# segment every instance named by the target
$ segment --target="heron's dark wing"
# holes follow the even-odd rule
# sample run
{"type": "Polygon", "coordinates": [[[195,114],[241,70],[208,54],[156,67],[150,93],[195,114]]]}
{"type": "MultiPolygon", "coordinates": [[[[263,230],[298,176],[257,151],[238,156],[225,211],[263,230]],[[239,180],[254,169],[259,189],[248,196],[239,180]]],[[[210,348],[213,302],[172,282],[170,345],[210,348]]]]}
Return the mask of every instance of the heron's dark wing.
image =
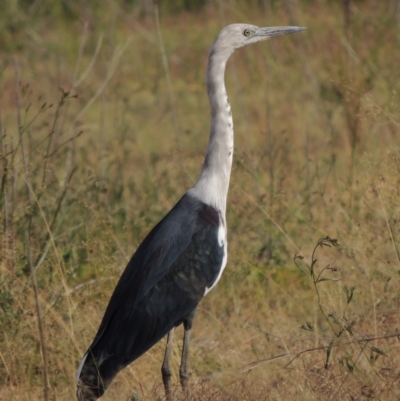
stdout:
{"type": "MultiPolygon", "coordinates": [[[[209,246],[213,247],[216,239],[219,223],[219,214],[216,210],[187,194],[185,194],[170,212],[154,227],[141,244],[129,262],[118,283],[111,298],[100,326],[91,347],[95,345],[111,320],[116,320],[114,314],[118,315],[118,325],[131,315],[137,306],[156,285],[175,274],[176,286],[194,286],[199,280],[192,276],[195,264],[197,270],[202,269],[208,274],[207,287],[211,286],[218,274],[218,270],[222,263],[223,252],[222,248],[218,255],[210,254],[209,248],[204,250],[209,254],[201,254],[201,248],[207,247],[207,241],[213,242],[209,246]],[[185,275],[177,270],[184,268],[191,269],[192,272],[185,275]],[[187,259],[192,257],[203,260],[189,263],[187,259]],[[208,234],[211,229],[214,235],[208,234]],[[191,273],[192,280],[188,279],[191,273]],[[216,260],[212,264],[211,259],[216,260]]],[[[153,292],[153,302],[167,302],[167,295],[160,293],[158,298],[153,292]]],[[[201,291],[204,295],[204,285],[203,281],[197,291],[201,291]]]]}
{"type": "Polygon", "coordinates": [[[162,279],[168,272],[170,268],[182,252],[186,249],[190,242],[194,228],[196,215],[196,211],[191,207],[193,201],[185,195],[180,200],[174,207],[149,233],[140,245],[128,263],[115,288],[103,318],[97,334],[92,345],[93,346],[101,335],[105,327],[117,309],[122,308],[129,313],[152,285],[162,279]]]}

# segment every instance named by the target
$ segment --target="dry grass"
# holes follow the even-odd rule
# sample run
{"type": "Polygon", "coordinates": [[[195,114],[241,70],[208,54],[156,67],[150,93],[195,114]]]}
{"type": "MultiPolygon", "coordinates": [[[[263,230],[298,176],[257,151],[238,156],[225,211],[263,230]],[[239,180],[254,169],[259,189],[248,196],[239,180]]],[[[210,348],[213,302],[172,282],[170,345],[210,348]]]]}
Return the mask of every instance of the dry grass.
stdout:
{"type": "MultiPolygon", "coordinates": [[[[190,362],[192,374],[191,385],[192,400],[396,400],[400,398],[399,299],[400,245],[399,147],[400,23],[394,10],[398,2],[352,1],[346,15],[340,2],[310,1],[259,2],[259,6],[220,1],[192,14],[161,15],[159,33],[152,15],[141,18],[134,12],[125,12],[110,0],[100,9],[74,20],[61,19],[25,26],[13,36],[19,46],[7,48],[0,71],[1,174],[0,199],[2,226],[0,256],[0,400],[35,400],[44,398],[44,372],[49,374],[49,400],[74,400],[74,376],[78,362],[91,341],[123,267],[146,233],[196,180],[208,139],[209,112],[204,87],[205,61],[210,44],[223,25],[244,20],[259,25],[303,25],[308,31],[240,50],[229,63],[226,79],[235,121],[236,150],[228,204],[229,262],[220,284],[201,303],[194,326],[190,362]],[[30,251],[46,345],[41,341],[28,255],[30,251]],[[328,236],[339,242],[326,241],[329,246],[316,246],[319,239],[328,236]],[[160,33],[168,62],[168,70],[163,66],[160,33]],[[47,357],[47,368],[43,362],[43,349],[47,357]]],[[[163,399],[160,369],[164,346],[162,342],[118,375],[103,400],[127,400],[135,394],[140,400],[163,399]]],[[[173,355],[174,372],[178,371],[181,343],[177,339],[173,355]]],[[[176,399],[183,398],[177,383],[176,399]]]]}

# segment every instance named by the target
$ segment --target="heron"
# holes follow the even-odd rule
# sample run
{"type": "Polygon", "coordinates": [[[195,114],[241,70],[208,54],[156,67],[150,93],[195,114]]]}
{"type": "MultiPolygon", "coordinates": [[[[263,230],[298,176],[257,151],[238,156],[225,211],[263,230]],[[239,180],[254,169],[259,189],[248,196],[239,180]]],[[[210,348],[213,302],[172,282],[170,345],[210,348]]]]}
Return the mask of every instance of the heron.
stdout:
{"type": "Polygon", "coordinates": [[[184,332],[180,371],[180,383],[186,394],[189,376],[188,363],[190,335],[197,306],[201,300],[219,281],[227,262],[227,237],[226,208],[234,146],[233,119],[224,81],[226,63],[236,49],[277,36],[299,32],[306,28],[293,26],[271,27],[259,27],[247,24],[233,24],[225,27],[218,35],[209,52],[206,81],[211,113],[211,123],[209,140],[204,162],[198,180],[181,198],[166,216],[150,231],[131,258],[114,290],[96,335],[80,363],[77,374],[77,398],[81,401],[93,401],[102,396],[118,372],[138,358],[168,334],[161,372],[167,400],[171,400],[172,391],[170,358],[172,349],[174,328],[183,324],[184,332]]]}

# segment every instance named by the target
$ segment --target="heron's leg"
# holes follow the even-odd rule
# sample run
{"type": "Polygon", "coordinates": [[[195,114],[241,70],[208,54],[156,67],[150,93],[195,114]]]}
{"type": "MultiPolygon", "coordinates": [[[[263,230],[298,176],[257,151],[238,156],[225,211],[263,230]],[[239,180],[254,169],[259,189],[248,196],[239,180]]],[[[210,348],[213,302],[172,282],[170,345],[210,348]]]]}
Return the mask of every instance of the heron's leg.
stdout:
{"type": "Polygon", "coordinates": [[[162,377],[165,390],[166,396],[167,401],[171,401],[171,381],[172,373],[170,363],[170,358],[172,349],[174,330],[173,328],[168,334],[164,360],[163,363],[161,371],[162,371],[162,377]]]}
{"type": "Polygon", "coordinates": [[[187,397],[187,385],[189,377],[188,364],[189,349],[190,335],[191,330],[196,310],[195,308],[183,322],[184,326],[184,336],[182,353],[182,357],[180,369],[180,380],[182,388],[187,397]]]}

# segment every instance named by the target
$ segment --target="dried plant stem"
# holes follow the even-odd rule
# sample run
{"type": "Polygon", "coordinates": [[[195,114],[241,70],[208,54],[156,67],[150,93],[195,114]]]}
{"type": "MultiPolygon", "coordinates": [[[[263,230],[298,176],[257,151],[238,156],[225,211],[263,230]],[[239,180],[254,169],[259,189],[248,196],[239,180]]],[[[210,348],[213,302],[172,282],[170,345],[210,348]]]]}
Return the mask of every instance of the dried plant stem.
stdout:
{"type": "Polygon", "coordinates": [[[160,26],[159,17],[158,7],[156,5],[154,9],[155,14],[155,18],[158,40],[161,54],[162,58],[162,62],[166,78],[167,88],[171,106],[172,114],[172,119],[175,133],[176,143],[179,152],[179,127],[175,105],[175,102],[173,94],[172,85],[169,68],[167,55],[164,44],[161,30],[160,26]]]}
{"type": "MultiPolygon", "coordinates": [[[[28,160],[25,156],[24,144],[23,139],[24,128],[22,123],[21,110],[21,106],[19,86],[20,84],[19,69],[19,65],[17,57],[14,57],[13,62],[14,60],[15,76],[15,90],[17,110],[17,119],[19,138],[19,145],[21,149],[22,157],[25,173],[27,183],[30,183],[29,176],[29,171],[28,160]]],[[[31,196],[29,186],[26,187],[28,200],[31,205],[31,196]]]]}
{"type": "MultiPolygon", "coordinates": [[[[234,187],[242,192],[243,196],[244,195],[252,202],[256,205],[259,210],[270,220],[285,237],[291,245],[292,245],[296,252],[300,252],[300,250],[297,246],[285,231],[279,223],[275,221],[271,214],[268,213],[260,204],[256,202],[254,198],[246,192],[243,188],[239,187],[234,187]]],[[[306,272],[305,273],[308,275],[306,272]]]]}
{"type": "Polygon", "coordinates": [[[351,9],[350,11],[351,4],[351,0],[343,0],[343,6],[344,26],[344,31],[347,38],[349,38],[351,21],[351,9]]]}
{"type": "MultiPolygon", "coordinates": [[[[109,83],[113,76],[118,66],[119,61],[122,56],[129,45],[131,41],[131,36],[126,41],[124,45],[116,47],[116,48],[110,62],[109,68],[106,76],[102,83],[99,87],[95,93],[75,117],[72,122],[71,127],[74,127],[76,122],[82,117],[97,99],[103,92],[109,83]]],[[[86,77],[86,71],[82,76],[86,77]]],[[[99,47],[101,44],[101,39],[99,42],[99,47]]],[[[80,85],[81,80],[77,81],[80,85]]]]}
{"type": "MultiPolygon", "coordinates": [[[[68,188],[68,184],[72,178],[72,177],[76,170],[75,166],[70,173],[64,185],[63,191],[60,195],[57,200],[56,206],[56,210],[55,210],[50,223],[48,232],[45,238],[40,247],[40,252],[39,252],[35,261],[34,268],[36,271],[44,259],[46,254],[49,249],[49,245],[51,241],[52,237],[51,233],[52,233],[60,211],[62,203],[67,193],[68,188]]],[[[39,196],[36,201],[39,202],[39,196]]],[[[38,207],[38,202],[37,205],[38,207]]]]}
{"type": "Polygon", "coordinates": [[[37,315],[41,349],[43,364],[43,369],[44,373],[43,378],[44,382],[43,384],[44,400],[47,401],[49,400],[49,390],[48,369],[47,356],[45,344],[45,338],[42,318],[37,285],[35,274],[32,262],[32,259],[30,243],[30,235],[28,229],[25,232],[25,237],[27,250],[28,262],[30,268],[32,285],[35,298],[36,311],[37,315]]]}
{"type": "Polygon", "coordinates": [[[292,357],[290,361],[284,366],[287,367],[296,359],[300,356],[306,353],[323,350],[326,350],[347,345],[358,344],[362,344],[362,349],[365,349],[368,345],[369,342],[374,342],[378,340],[385,340],[398,337],[398,333],[397,333],[380,336],[362,336],[362,338],[355,338],[351,340],[343,342],[335,342],[332,340],[328,345],[324,345],[320,346],[303,349],[297,352],[293,353],[290,352],[252,362],[240,368],[240,372],[246,372],[254,369],[260,365],[266,363],[274,361],[281,359],[285,357],[292,357]]]}
{"type": "Polygon", "coordinates": [[[84,31],[80,45],[78,56],[78,58],[73,76],[73,88],[76,89],[87,77],[92,70],[98,57],[102,44],[103,39],[103,35],[100,35],[96,47],[94,54],[88,66],[84,72],[83,72],[79,78],[77,77],[83,53],[87,38],[87,24],[85,24],[84,31]]]}
{"type": "Polygon", "coordinates": [[[378,185],[376,185],[376,181],[375,176],[370,163],[369,159],[367,159],[368,165],[371,172],[372,179],[374,184],[374,186],[378,194],[386,224],[390,235],[390,237],[397,260],[400,266],[400,253],[397,248],[396,243],[392,229],[387,215],[385,206],[383,202],[382,196],[380,191],[378,185]]]}

